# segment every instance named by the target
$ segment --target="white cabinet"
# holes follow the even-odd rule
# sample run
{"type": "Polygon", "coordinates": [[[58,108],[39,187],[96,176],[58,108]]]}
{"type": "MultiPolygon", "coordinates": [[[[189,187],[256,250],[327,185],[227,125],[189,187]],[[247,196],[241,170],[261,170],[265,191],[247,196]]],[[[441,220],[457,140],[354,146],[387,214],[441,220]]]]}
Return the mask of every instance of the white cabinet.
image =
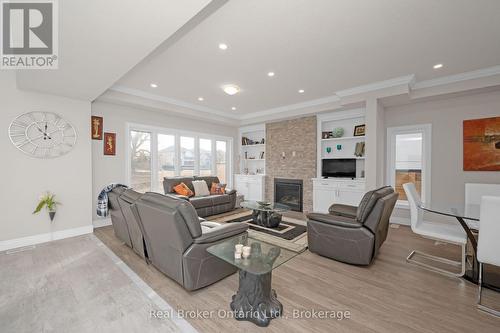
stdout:
{"type": "Polygon", "coordinates": [[[313,211],[318,212],[327,213],[329,207],[334,203],[358,206],[365,192],[365,181],[358,179],[354,180],[346,179],[327,179],[315,178],[313,181],[313,211]]]}
{"type": "Polygon", "coordinates": [[[244,195],[244,200],[263,201],[264,199],[264,175],[247,175],[235,174],[235,188],[239,194],[244,195]]]}

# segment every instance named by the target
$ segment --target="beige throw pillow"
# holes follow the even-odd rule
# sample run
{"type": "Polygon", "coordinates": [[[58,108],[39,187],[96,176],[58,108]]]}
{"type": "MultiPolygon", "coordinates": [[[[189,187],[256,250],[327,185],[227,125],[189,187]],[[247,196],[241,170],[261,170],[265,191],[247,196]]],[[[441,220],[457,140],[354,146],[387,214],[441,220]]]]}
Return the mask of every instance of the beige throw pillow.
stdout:
{"type": "Polygon", "coordinates": [[[192,182],[195,194],[195,197],[206,196],[210,195],[210,193],[208,187],[208,186],[205,180],[196,180],[192,182]]]}

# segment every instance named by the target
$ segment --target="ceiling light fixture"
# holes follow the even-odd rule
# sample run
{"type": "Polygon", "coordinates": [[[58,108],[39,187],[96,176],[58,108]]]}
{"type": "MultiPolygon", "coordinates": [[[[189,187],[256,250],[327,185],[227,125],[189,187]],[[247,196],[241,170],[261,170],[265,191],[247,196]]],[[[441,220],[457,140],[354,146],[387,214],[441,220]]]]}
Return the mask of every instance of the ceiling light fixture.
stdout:
{"type": "Polygon", "coordinates": [[[219,49],[224,50],[226,50],[228,47],[228,45],[223,43],[221,43],[218,45],[219,49]]]}
{"type": "Polygon", "coordinates": [[[227,84],[229,85],[224,85],[222,88],[225,93],[229,95],[234,95],[240,92],[240,88],[236,85],[232,84],[227,84]]]}
{"type": "Polygon", "coordinates": [[[275,76],[275,73],[273,72],[269,72],[266,74],[270,77],[271,77],[275,76]]]}
{"type": "Polygon", "coordinates": [[[432,67],[435,69],[439,69],[443,67],[443,64],[439,63],[441,64],[437,64],[432,67]]]}
{"type": "Polygon", "coordinates": [[[302,94],[303,92],[304,94],[305,90],[301,89],[297,91],[299,92],[298,93],[302,94]]]}
{"type": "Polygon", "coordinates": [[[152,88],[156,88],[159,86],[155,83],[151,83],[150,86],[152,88]]]}
{"type": "Polygon", "coordinates": [[[234,111],[238,108],[235,107],[230,108],[234,111]]]}
{"type": "Polygon", "coordinates": [[[198,101],[204,101],[204,98],[202,97],[198,97],[198,101]]]}

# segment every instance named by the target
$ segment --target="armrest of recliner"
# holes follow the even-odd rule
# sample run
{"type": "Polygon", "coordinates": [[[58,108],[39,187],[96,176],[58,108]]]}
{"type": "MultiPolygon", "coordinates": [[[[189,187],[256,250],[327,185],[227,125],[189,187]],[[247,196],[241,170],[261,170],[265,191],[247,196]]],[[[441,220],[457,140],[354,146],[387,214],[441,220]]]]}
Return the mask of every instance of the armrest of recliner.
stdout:
{"type": "Polygon", "coordinates": [[[216,222],[208,221],[204,220],[200,220],[200,225],[209,228],[216,228],[221,226],[221,224],[216,222]]]}
{"type": "Polygon", "coordinates": [[[307,214],[308,222],[319,222],[335,226],[350,228],[358,228],[362,227],[362,224],[358,222],[353,218],[328,214],[316,213],[307,214]]]}
{"type": "Polygon", "coordinates": [[[248,229],[248,225],[244,223],[229,223],[218,226],[220,227],[215,227],[204,233],[198,238],[194,239],[194,243],[199,244],[203,244],[210,243],[225,239],[234,236],[244,233],[248,229]]]}
{"type": "Polygon", "coordinates": [[[349,217],[355,218],[357,215],[357,211],[358,207],[356,206],[347,205],[341,204],[332,204],[329,208],[329,213],[335,215],[349,217]]]}

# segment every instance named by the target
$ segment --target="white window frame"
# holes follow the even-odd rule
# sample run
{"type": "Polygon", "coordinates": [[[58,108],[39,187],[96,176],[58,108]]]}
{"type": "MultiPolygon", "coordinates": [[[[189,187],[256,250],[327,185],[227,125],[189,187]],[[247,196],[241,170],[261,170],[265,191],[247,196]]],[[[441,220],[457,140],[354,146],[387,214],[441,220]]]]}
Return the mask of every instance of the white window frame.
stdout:
{"type": "MultiPolygon", "coordinates": [[[[388,183],[395,188],[396,179],[396,136],[403,134],[414,134],[418,133],[422,134],[422,199],[421,197],[422,203],[431,202],[431,180],[432,132],[432,124],[421,124],[416,125],[393,127],[387,128],[387,157],[388,161],[387,174],[386,178],[388,183]]],[[[409,204],[407,200],[398,200],[396,204],[397,208],[409,209],[409,204]]]]}
{"type": "Polygon", "coordinates": [[[228,188],[232,188],[233,158],[233,137],[221,136],[205,133],[196,132],[177,129],[159,127],[133,123],[126,123],[126,143],[125,148],[126,178],[127,184],[131,184],[131,155],[130,146],[131,140],[130,131],[136,131],[147,132],[151,134],[151,190],[156,191],[163,192],[163,188],[156,188],[159,182],[158,175],[158,167],[157,163],[158,153],[158,134],[171,135],[175,136],[175,149],[176,151],[174,165],[175,175],[180,176],[180,136],[193,137],[195,141],[195,145],[194,150],[195,156],[194,175],[199,175],[199,139],[208,139],[212,140],[212,174],[216,175],[217,170],[216,161],[216,141],[226,141],[226,179],[228,188]]]}

